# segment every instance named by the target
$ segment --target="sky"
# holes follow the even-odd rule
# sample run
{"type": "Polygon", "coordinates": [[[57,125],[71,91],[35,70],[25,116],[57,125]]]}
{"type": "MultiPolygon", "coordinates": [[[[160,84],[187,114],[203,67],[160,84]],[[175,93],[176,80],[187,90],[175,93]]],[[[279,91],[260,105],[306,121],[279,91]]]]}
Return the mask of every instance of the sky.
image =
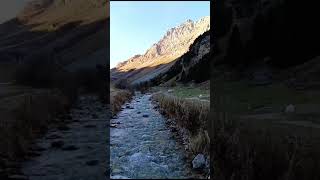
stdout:
{"type": "Polygon", "coordinates": [[[15,17],[23,8],[26,2],[31,0],[0,0],[0,23],[2,23],[15,17]]]}
{"type": "Polygon", "coordinates": [[[120,62],[124,61],[137,54],[144,54],[146,50],[161,39],[169,29],[181,24],[189,19],[196,21],[205,16],[210,16],[210,1],[153,1],[149,2],[145,1],[136,2],[122,1],[111,1],[110,6],[110,57],[110,68],[115,67],[120,62]]]}

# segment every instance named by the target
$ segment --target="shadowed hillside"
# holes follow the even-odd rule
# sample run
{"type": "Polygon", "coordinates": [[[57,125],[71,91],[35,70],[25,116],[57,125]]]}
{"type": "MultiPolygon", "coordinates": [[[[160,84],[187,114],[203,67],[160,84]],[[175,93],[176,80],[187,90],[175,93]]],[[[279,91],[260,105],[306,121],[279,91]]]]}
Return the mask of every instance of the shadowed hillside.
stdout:
{"type": "Polygon", "coordinates": [[[82,107],[92,108],[83,122],[88,123],[98,118],[108,118],[109,114],[105,105],[109,100],[107,79],[109,75],[108,70],[109,44],[109,2],[101,0],[35,0],[29,2],[23,11],[15,18],[0,24],[0,115],[0,123],[0,179],[33,179],[34,173],[47,168],[48,172],[44,174],[43,179],[71,176],[78,176],[86,179],[86,176],[104,178],[104,167],[108,158],[104,148],[108,145],[95,137],[104,137],[106,126],[103,122],[89,126],[90,128],[79,126],[79,117],[86,116],[82,112],[78,112],[76,107],[82,107]],[[100,162],[101,168],[85,166],[78,162],[76,157],[70,161],[64,161],[66,155],[58,152],[70,153],[67,157],[76,156],[72,151],[80,148],[82,153],[86,153],[86,158],[105,159],[100,162]],[[72,135],[83,131],[83,139],[93,142],[98,141],[100,145],[93,148],[100,152],[92,153],[86,149],[81,147],[82,143],[78,143],[79,136],[66,136],[60,131],[70,131],[72,135]],[[52,162],[54,166],[45,166],[36,160],[34,164],[27,164],[26,160],[30,161],[44,157],[54,152],[52,162]],[[72,173],[60,172],[62,174],[50,173],[54,167],[66,166],[65,170],[73,171],[72,173]],[[80,166],[81,173],[75,173],[68,162],[80,166]],[[43,137],[48,136],[52,133],[62,133],[52,139],[43,137]],[[50,146],[40,148],[41,142],[50,146]],[[62,146],[64,141],[69,141],[69,145],[62,146]],[[81,131],[77,128],[86,128],[81,131]],[[88,168],[84,172],[82,168],[88,168]],[[101,135],[96,135],[97,131],[101,135]],[[61,161],[57,161],[60,157],[61,161]]]}
{"type": "Polygon", "coordinates": [[[318,129],[320,113],[316,110],[320,107],[319,94],[319,48],[317,44],[319,40],[319,28],[314,26],[313,20],[316,16],[317,8],[311,3],[304,3],[288,0],[281,1],[271,0],[257,0],[233,1],[217,1],[214,8],[215,24],[215,43],[211,84],[213,84],[214,99],[213,103],[215,116],[214,116],[211,152],[213,167],[215,178],[224,180],[231,179],[284,179],[288,180],[305,179],[318,179],[320,176],[318,171],[320,159],[318,153],[320,145],[318,129]]]}

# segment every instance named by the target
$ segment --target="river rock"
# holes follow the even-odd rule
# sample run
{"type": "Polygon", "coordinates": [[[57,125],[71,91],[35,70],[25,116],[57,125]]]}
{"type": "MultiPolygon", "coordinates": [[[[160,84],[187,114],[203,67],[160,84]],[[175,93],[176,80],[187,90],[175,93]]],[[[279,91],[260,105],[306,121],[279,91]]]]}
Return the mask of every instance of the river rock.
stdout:
{"type": "Polygon", "coordinates": [[[61,141],[55,141],[51,143],[51,147],[56,148],[61,148],[64,144],[64,142],[60,140],[61,141]]]}
{"type": "Polygon", "coordinates": [[[99,117],[97,116],[99,115],[95,114],[90,115],[93,117],[91,118],[97,119],[99,117]]]}
{"type": "Polygon", "coordinates": [[[89,160],[91,161],[87,161],[86,164],[86,165],[90,166],[94,166],[99,164],[99,161],[97,160],[89,160]]]}
{"type": "Polygon", "coordinates": [[[110,179],[131,179],[125,176],[119,175],[113,175],[115,176],[111,176],[110,179]]]}
{"type": "Polygon", "coordinates": [[[63,126],[59,126],[58,129],[62,131],[65,131],[70,130],[70,127],[69,127],[65,125],[61,125],[63,126]]]}
{"type": "Polygon", "coordinates": [[[294,113],[295,111],[295,106],[291,104],[289,105],[287,105],[285,109],[285,113],[294,113]]]}
{"type": "Polygon", "coordinates": [[[67,146],[62,148],[62,150],[67,151],[73,151],[79,149],[79,148],[74,145],[69,145],[67,146]]]}
{"type": "Polygon", "coordinates": [[[206,162],[205,158],[203,154],[199,154],[193,159],[192,164],[194,169],[199,169],[205,167],[206,163],[206,162]]]}
{"type": "Polygon", "coordinates": [[[89,124],[84,126],[86,128],[95,128],[97,126],[93,124],[89,124]]]}
{"type": "Polygon", "coordinates": [[[48,136],[47,135],[46,139],[57,139],[61,138],[61,136],[57,134],[52,134],[48,136]]]}
{"type": "Polygon", "coordinates": [[[26,176],[22,175],[12,175],[8,177],[8,179],[13,180],[26,180],[30,179],[26,176]]]}

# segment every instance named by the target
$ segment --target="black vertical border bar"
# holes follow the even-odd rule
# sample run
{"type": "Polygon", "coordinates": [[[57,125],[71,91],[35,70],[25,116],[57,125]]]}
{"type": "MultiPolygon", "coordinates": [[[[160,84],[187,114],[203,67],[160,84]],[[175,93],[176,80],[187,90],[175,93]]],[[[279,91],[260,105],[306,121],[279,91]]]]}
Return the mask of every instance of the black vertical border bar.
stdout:
{"type": "Polygon", "coordinates": [[[216,0],[210,0],[210,54],[211,62],[210,67],[211,73],[210,71],[211,76],[210,81],[210,111],[208,121],[208,129],[210,141],[209,151],[210,159],[210,179],[213,179],[213,171],[214,173],[213,165],[214,155],[213,150],[214,130],[215,115],[214,110],[214,94],[213,74],[212,72],[213,68],[213,64],[214,58],[213,60],[214,46],[215,35],[214,32],[215,27],[214,24],[215,15],[214,13],[216,12],[214,8],[215,8],[216,0]],[[213,26],[213,31],[212,29],[213,26]]]}
{"type": "Polygon", "coordinates": [[[105,176],[106,174],[106,179],[110,179],[110,121],[111,117],[110,100],[110,19],[111,21],[110,12],[111,0],[105,0],[109,3],[108,4],[106,11],[107,20],[106,23],[106,32],[107,30],[106,38],[106,42],[107,44],[106,49],[107,55],[106,67],[107,75],[106,80],[107,78],[107,85],[104,87],[107,87],[106,91],[107,96],[109,96],[107,99],[107,105],[108,117],[106,120],[106,138],[105,140],[107,141],[106,154],[106,169],[105,176]]]}

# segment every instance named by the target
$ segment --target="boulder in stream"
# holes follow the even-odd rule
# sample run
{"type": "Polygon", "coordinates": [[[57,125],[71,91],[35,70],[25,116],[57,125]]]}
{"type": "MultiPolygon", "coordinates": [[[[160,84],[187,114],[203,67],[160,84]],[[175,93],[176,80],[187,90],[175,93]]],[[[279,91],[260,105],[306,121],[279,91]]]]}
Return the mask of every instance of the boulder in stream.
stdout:
{"type": "Polygon", "coordinates": [[[194,169],[200,169],[205,167],[206,163],[206,162],[205,158],[203,154],[199,154],[193,159],[192,164],[194,169]]]}
{"type": "Polygon", "coordinates": [[[291,104],[287,106],[286,105],[285,112],[286,113],[294,113],[295,111],[295,106],[291,104]]]}

